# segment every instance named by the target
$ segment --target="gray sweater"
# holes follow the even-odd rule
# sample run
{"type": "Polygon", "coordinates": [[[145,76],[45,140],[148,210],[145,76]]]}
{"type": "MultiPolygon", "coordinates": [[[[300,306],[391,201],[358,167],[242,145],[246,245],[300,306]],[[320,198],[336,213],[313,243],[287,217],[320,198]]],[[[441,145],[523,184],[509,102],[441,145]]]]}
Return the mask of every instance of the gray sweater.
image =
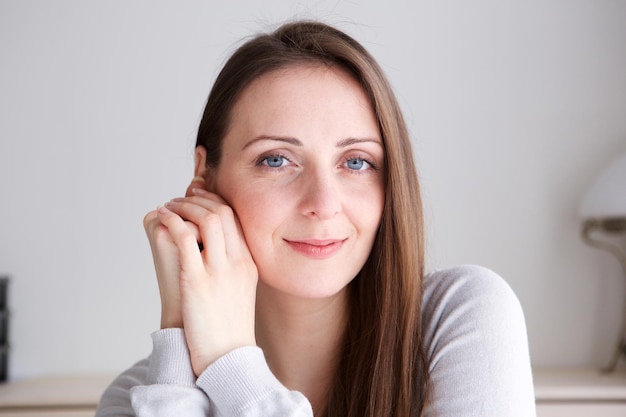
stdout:
{"type": "MultiPolygon", "coordinates": [[[[425,277],[423,307],[424,339],[432,386],[424,417],[448,417],[471,416],[490,417],[535,416],[534,395],[524,315],[517,298],[503,279],[489,270],[475,266],[463,266],[432,272],[425,277]]],[[[289,390],[276,379],[268,367],[262,351],[257,347],[239,348],[218,359],[196,379],[192,370],[182,329],[166,329],[153,333],[153,351],[150,357],[139,362],[119,376],[103,394],[96,417],[128,416],[151,417],[234,417],[313,416],[309,402],[301,393],[289,390]]]]}

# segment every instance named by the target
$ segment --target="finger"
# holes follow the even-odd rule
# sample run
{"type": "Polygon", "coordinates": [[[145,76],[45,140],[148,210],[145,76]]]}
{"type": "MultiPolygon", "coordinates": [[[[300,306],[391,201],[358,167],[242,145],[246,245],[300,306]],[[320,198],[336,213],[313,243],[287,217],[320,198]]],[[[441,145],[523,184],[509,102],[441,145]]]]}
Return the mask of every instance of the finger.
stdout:
{"type": "MultiPolygon", "coordinates": [[[[150,241],[154,238],[154,240],[160,240],[155,237],[164,226],[159,219],[157,210],[155,210],[150,212],[144,217],[143,221],[143,225],[147,235],[150,241]]],[[[198,227],[193,223],[185,220],[185,224],[189,230],[196,238],[197,242],[201,241],[200,240],[200,233],[198,227]]],[[[165,233],[169,233],[166,227],[165,229],[165,233]]]]}
{"type": "Polygon", "coordinates": [[[201,197],[199,199],[188,197],[179,201],[189,199],[195,203],[212,210],[216,207],[211,201],[215,202],[219,204],[228,206],[230,208],[224,211],[224,214],[233,219],[235,227],[230,229],[229,232],[242,238],[244,238],[243,232],[237,214],[229,203],[216,193],[209,192],[203,189],[193,189],[192,192],[195,196],[201,197]]]}
{"type": "Polygon", "coordinates": [[[167,229],[174,243],[178,249],[180,258],[181,278],[188,273],[193,276],[203,270],[203,261],[198,248],[198,241],[193,231],[183,219],[178,215],[170,210],[166,207],[160,207],[157,211],[159,220],[167,229]]]}
{"type": "Polygon", "coordinates": [[[217,212],[220,208],[216,207],[212,210],[192,202],[187,199],[177,199],[174,201],[166,203],[166,207],[179,216],[193,222],[198,227],[200,235],[200,240],[203,244],[203,252],[205,261],[214,265],[219,265],[220,262],[226,261],[226,248],[222,216],[217,212]]]}
{"type": "Polygon", "coordinates": [[[157,224],[160,224],[160,221],[158,219],[158,215],[156,210],[155,210],[148,213],[144,216],[143,223],[144,229],[146,233],[151,234],[157,224]]]}
{"type": "Polygon", "coordinates": [[[174,242],[167,227],[159,220],[157,211],[155,210],[147,214],[144,218],[144,226],[150,244],[157,280],[161,301],[161,328],[182,327],[183,323],[180,296],[179,276],[180,272],[179,251],[174,242]]]}
{"type": "MultiPolygon", "coordinates": [[[[214,193],[203,192],[201,196],[193,197],[189,197],[182,199],[175,199],[176,203],[184,203],[177,207],[173,205],[172,209],[183,217],[193,221],[201,221],[201,219],[189,217],[194,215],[190,208],[187,204],[196,205],[201,207],[206,210],[217,214],[221,220],[222,232],[224,236],[224,246],[226,254],[232,257],[239,257],[244,253],[248,253],[247,245],[240,225],[236,215],[230,206],[226,205],[223,199],[214,193]]],[[[201,211],[196,211],[198,216],[202,216],[201,211]]]]}
{"type": "Polygon", "coordinates": [[[208,188],[207,183],[205,178],[201,176],[195,176],[189,185],[186,190],[185,196],[189,197],[190,196],[194,195],[193,192],[194,189],[199,189],[203,190],[208,191],[208,188]]]}

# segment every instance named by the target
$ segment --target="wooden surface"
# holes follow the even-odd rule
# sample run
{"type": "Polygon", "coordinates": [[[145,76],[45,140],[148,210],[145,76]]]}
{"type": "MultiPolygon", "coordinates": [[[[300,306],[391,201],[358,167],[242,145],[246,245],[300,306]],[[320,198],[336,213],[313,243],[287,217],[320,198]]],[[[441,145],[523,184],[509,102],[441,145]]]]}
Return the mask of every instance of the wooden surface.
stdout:
{"type": "MultiPolygon", "coordinates": [[[[603,417],[626,416],[626,371],[619,371],[613,374],[604,374],[594,369],[537,369],[533,371],[538,417],[569,417],[586,416],[603,417]]],[[[7,383],[0,383],[0,417],[82,417],[93,416],[95,409],[104,389],[111,383],[116,375],[63,375],[42,377],[7,383]]]]}
{"type": "Polygon", "coordinates": [[[596,369],[538,369],[534,371],[535,394],[537,407],[537,417],[626,417],[626,372],[620,371],[610,374],[606,374],[596,369]]]}
{"type": "Polygon", "coordinates": [[[114,375],[58,375],[22,380],[18,380],[0,384],[0,416],[16,416],[25,417],[54,416],[80,417],[88,415],[92,415],[104,390],[114,379],[114,375]]]}
{"type": "Polygon", "coordinates": [[[83,410],[69,410],[65,409],[55,410],[47,410],[43,409],[38,411],[34,410],[21,410],[17,409],[9,410],[4,410],[0,409],[0,417],[94,417],[95,411],[95,407],[83,410]]]}
{"type": "Polygon", "coordinates": [[[626,372],[621,370],[611,374],[606,374],[596,369],[539,369],[534,371],[535,396],[538,401],[573,400],[582,401],[580,400],[599,401],[605,400],[626,402],[626,372]]]}

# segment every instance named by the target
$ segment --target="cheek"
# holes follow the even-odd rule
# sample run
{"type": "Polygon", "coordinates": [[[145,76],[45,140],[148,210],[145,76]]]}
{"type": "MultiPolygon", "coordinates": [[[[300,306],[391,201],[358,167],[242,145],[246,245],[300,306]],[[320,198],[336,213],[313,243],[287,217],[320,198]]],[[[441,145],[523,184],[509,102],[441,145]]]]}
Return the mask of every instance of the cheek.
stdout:
{"type": "Polygon", "coordinates": [[[343,206],[349,208],[353,218],[362,232],[368,232],[377,231],[381,220],[385,201],[384,193],[381,189],[372,187],[357,194],[347,199],[349,206],[343,206]]]}
{"type": "Polygon", "coordinates": [[[379,207],[371,207],[371,211],[363,210],[361,215],[360,222],[360,235],[364,238],[368,245],[372,245],[380,227],[380,223],[382,219],[382,209],[379,210],[379,207]]]}
{"type": "Polygon", "coordinates": [[[277,264],[277,245],[276,236],[280,236],[279,229],[281,225],[280,216],[277,212],[278,208],[274,205],[270,208],[262,203],[266,202],[253,201],[248,204],[242,204],[239,208],[235,210],[239,218],[242,230],[247,246],[258,269],[259,277],[265,277],[270,273],[272,266],[277,264]]]}
{"type": "Polygon", "coordinates": [[[281,216],[280,211],[282,206],[276,202],[281,198],[274,193],[260,190],[259,187],[243,186],[239,186],[236,192],[223,196],[229,203],[237,215],[247,242],[252,250],[260,245],[267,244],[267,240],[272,238],[273,232],[279,225],[281,216]]]}
{"type": "Polygon", "coordinates": [[[261,240],[262,236],[267,235],[266,225],[267,219],[263,220],[262,212],[256,209],[258,207],[254,204],[250,204],[234,210],[236,210],[244,234],[249,245],[252,245],[261,240]]]}

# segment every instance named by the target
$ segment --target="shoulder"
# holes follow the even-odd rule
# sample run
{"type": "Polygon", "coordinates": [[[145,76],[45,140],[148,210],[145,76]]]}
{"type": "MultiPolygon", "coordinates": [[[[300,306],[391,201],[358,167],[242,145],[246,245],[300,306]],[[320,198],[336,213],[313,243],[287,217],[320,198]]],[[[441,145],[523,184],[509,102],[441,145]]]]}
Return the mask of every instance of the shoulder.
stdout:
{"type": "Polygon", "coordinates": [[[515,294],[509,285],[502,277],[491,270],[480,266],[472,265],[463,265],[455,267],[433,271],[425,276],[423,285],[424,291],[422,308],[424,319],[431,322],[439,320],[446,316],[472,314],[474,317],[479,314],[485,315],[484,319],[495,319],[492,314],[498,312],[520,315],[521,311],[521,306],[515,294]]]}
{"type": "Polygon", "coordinates": [[[486,268],[471,264],[432,272],[424,277],[424,295],[422,305],[423,344],[431,379],[432,399],[427,416],[465,415],[470,416],[494,416],[498,415],[523,416],[533,415],[534,402],[530,361],[524,316],[520,303],[508,283],[496,273],[486,268]]]}
{"type": "Polygon", "coordinates": [[[525,333],[525,325],[522,309],[518,299],[508,283],[499,275],[489,269],[474,265],[464,265],[456,267],[433,271],[424,277],[424,293],[422,307],[425,342],[446,336],[453,336],[470,328],[477,331],[486,332],[509,329],[525,333]]]}

